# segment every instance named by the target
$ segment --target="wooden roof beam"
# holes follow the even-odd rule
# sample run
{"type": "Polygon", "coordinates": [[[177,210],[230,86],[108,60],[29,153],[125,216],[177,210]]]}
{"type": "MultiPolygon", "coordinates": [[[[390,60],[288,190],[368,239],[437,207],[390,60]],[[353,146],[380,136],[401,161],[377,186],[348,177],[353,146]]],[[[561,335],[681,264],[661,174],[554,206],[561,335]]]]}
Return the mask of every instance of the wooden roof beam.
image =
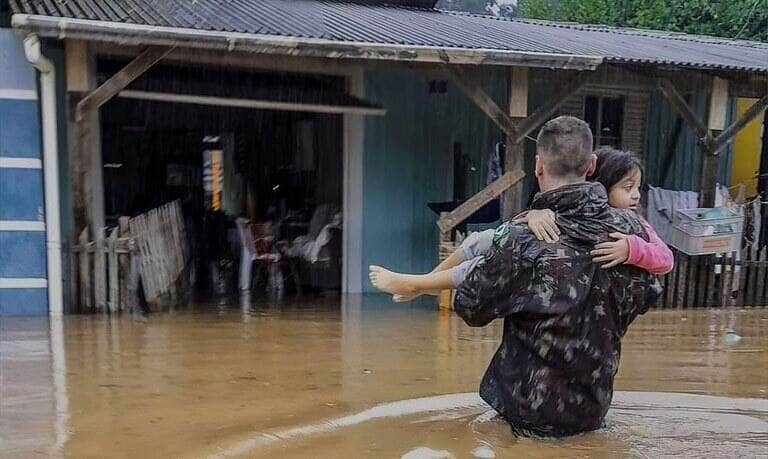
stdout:
{"type": "Polygon", "coordinates": [[[713,139],[711,134],[706,124],[701,121],[688,104],[672,82],[668,79],[662,77],[659,81],[659,88],[667,99],[678,112],[689,126],[697,135],[701,143],[710,143],[713,139]]]}
{"type": "Polygon", "coordinates": [[[453,80],[476,105],[505,133],[510,136],[516,136],[516,130],[513,119],[503,110],[495,102],[482,88],[473,71],[471,71],[464,66],[451,65],[446,67],[453,80]]]}
{"type": "Polygon", "coordinates": [[[743,115],[724,130],[714,139],[714,151],[716,153],[723,149],[735,136],[739,132],[750,122],[768,108],[768,93],[752,105],[743,115]]]}

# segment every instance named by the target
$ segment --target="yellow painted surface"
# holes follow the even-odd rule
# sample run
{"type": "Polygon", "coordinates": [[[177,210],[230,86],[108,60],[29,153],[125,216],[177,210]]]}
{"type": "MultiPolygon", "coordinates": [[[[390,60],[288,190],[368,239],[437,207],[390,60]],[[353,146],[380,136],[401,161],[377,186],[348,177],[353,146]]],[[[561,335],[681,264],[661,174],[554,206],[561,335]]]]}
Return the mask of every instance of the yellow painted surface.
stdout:
{"type": "MultiPolygon", "coordinates": [[[[731,180],[731,185],[736,185],[740,183],[744,183],[746,187],[746,196],[753,196],[757,194],[757,182],[756,177],[759,172],[760,167],[761,145],[762,126],[763,116],[759,116],[749,123],[735,136],[733,144],[733,162],[731,180]]],[[[738,98],[736,101],[736,117],[737,119],[755,103],[758,99],[744,98],[738,98]]]]}

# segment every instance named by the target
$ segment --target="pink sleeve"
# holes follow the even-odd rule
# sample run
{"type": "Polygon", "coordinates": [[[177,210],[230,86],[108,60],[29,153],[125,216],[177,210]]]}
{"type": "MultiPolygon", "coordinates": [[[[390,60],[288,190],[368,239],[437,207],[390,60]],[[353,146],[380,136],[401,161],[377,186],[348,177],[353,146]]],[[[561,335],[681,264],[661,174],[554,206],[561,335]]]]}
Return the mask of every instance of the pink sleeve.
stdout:
{"type": "Polygon", "coordinates": [[[645,230],[649,237],[649,242],[636,235],[631,235],[628,237],[629,253],[627,261],[625,263],[637,266],[653,274],[665,274],[672,271],[674,263],[673,254],[669,248],[658,236],[651,226],[647,222],[642,221],[645,230]]]}

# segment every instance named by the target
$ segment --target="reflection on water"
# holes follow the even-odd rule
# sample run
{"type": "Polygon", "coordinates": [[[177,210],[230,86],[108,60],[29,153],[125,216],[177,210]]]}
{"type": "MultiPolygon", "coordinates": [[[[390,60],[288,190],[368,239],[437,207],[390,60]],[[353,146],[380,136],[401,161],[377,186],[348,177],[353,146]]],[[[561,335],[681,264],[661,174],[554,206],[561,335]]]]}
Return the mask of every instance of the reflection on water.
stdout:
{"type": "MultiPolygon", "coordinates": [[[[76,457],[128,456],[195,457],[222,454],[257,438],[353,417],[390,402],[452,394],[472,396],[500,337],[499,323],[482,329],[470,329],[452,314],[434,311],[428,303],[395,306],[382,296],[333,297],[279,304],[246,299],[192,307],[146,317],[70,316],[55,324],[45,319],[2,319],[0,327],[1,384],[0,455],[14,457],[48,456],[52,453],[76,457]]],[[[608,418],[607,430],[560,441],[517,439],[480,404],[378,417],[324,431],[241,451],[246,454],[323,457],[387,457],[443,451],[458,457],[508,456],[557,457],[564,455],[600,457],[637,456],[713,451],[726,456],[747,455],[767,442],[768,409],[759,404],[768,396],[768,309],[729,311],[713,310],[657,311],[641,316],[624,339],[622,365],[615,385],[619,393],[608,418]],[[645,394],[641,392],[679,392],[714,395],[722,398],[645,394]],[[764,399],[745,402],[750,408],[742,406],[739,398],[764,399]],[[742,339],[729,339],[729,328],[742,339]]]]}

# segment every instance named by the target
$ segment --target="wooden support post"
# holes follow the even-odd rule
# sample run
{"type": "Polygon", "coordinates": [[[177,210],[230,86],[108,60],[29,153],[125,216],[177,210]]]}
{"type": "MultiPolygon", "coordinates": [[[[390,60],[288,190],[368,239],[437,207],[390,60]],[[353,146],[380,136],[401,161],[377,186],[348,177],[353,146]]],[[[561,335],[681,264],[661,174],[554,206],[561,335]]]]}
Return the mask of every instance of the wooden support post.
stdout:
{"type": "Polygon", "coordinates": [[[70,124],[72,142],[70,149],[74,174],[72,182],[74,201],[76,230],[86,226],[90,227],[95,244],[93,281],[95,307],[100,310],[107,308],[107,268],[104,250],[104,233],[105,227],[103,170],[100,131],[99,108],[168,53],[172,48],[149,47],[103,84],[96,88],[95,56],[83,42],[67,41],[67,88],[71,95],[70,102],[77,104],[70,124]],[[80,97],[86,90],[85,97],[80,97]]]}
{"type": "Polygon", "coordinates": [[[93,278],[94,280],[94,304],[97,311],[106,312],[108,307],[107,300],[107,269],[105,248],[104,227],[95,233],[94,272],[93,278]]]}
{"type": "MultiPolygon", "coordinates": [[[[445,231],[440,230],[439,237],[439,245],[438,249],[439,255],[439,261],[441,262],[451,254],[446,252],[452,252],[457,248],[453,246],[451,239],[451,231],[443,232],[445,231]],[[452,250],[445,250],[449,245],[452,250]]],[[[449,310],[453,309],[453,291],[449,289],[439,291],[438,304],[440,310],[449,310]]],[[[442,212],[439,219],[448,218],[449,212],[442,212]]]]}
{"type": "MultiPolygon", "coordinates": [[[[127,290],[131,253],[131,247],[128,247],[129,253],[122,256],[118,256],[118,284],[119,288],[118,293],[118,300],[119,310],[127,310],[129,301],[128,296],[128,288],[127,290]]],[[[124,216],[118,219],[118,228],[120,237],[126,239],[130,238],[129,229],[129,218],[124,216]]]]}
{"type": "Polygon", "coordinates": [[[707,127],[708,131],[701,144],[703,154],[700,184],[700,206],[705,207],[713,207],[715,203],[716,189],[719,172],[719,159],[718,152],[715,146],[715,136],[724,129],[727,115],[728,93],[728,81],[715,77],[712,82],[712,89],[710,95],[709,110],[707,127]]]}
{"type": "Polygon", "coordinates": [[[85,173],[88,162],[83,156],[84,150],[81,146],[81,123],[76,123],[75,108],[81,99],[82,95],[95,85],[95,81],[90,81],[96,74],[92,69],[93,61],[89,59],[87,43],[80,41],[68,39],[65,43],[66,65],[66,87],[70,111],[68,119],[68,132],[69,172],[73,203],[73,217],[74,227],[70,239],[73,246],[78,243],[79,232],[87,225],[85,185],[85,173]]]}
{"type": "Polygon", "coordinates": [[[91,312],[92,307],[91,296],[91,280],[89,262],[89,255],[86,248],[88,244],[88,226],[80,233],[78,240],[80,248],[79,256],[80,302],[80,311],[91,312]]]}
{"type": "Polygon", "coordinates": [[[119,266],[118,259],[117,242],[119,230],[118,228],[114,228],[111,232],[106,242],[106,246],[108,253],[109,294],[108,301],[110,313],[116,313],[119,309],[119,266]]]}
{"type": "MultiPolygon", "coordinates": [[[[528,67],[513,67],[509,70],[508,87],[508,100],[509,114],[513,121],[513,127],[519,132],[520,125],[527,116],[528,102],[528,67]]],[[[507,134],[505,142],[505,150],[504,163],[505,171],[522,170],[524,161],[524,139],[515,143],[515,137],[507,134]]],[[[501,214],[503,221],[507,221],[523,209],[522,182],[521,180],[504,192],[503,207],[501,214]]]]}

